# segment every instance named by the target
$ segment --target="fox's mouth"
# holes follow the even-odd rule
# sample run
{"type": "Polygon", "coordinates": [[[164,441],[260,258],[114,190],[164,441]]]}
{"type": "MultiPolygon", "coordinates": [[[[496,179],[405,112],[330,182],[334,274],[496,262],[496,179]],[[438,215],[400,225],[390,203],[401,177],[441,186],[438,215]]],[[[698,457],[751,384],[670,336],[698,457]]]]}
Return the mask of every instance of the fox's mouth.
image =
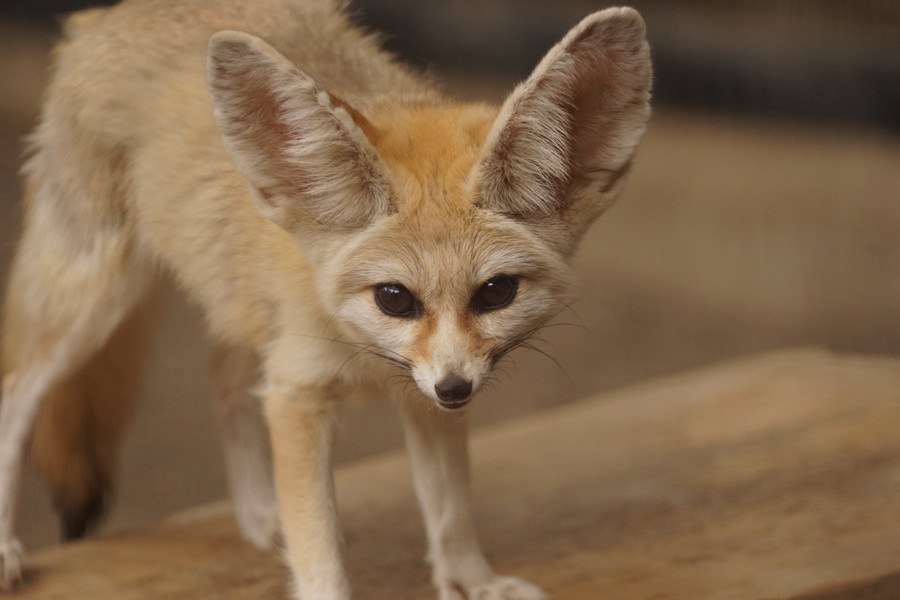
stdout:
{"type": "Polygon", "coordinates": [[[471,395],[466,398],[457,400],[445,400],[439,399],[435,401],[436,405],[440,408],[444,410],[451,411],[455,411],[464,408],[471,401],[472,397],[471,395]]]}

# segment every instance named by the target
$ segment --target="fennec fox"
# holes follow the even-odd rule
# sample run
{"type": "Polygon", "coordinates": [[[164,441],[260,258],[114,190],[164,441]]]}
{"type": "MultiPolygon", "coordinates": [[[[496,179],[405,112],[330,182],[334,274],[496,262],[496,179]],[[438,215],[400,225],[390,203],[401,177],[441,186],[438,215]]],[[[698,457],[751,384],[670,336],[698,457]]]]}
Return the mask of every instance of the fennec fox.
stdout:
{"type": "Polygon", "coordinates": [[[237,518],[248,539],[263,547],[282,537],[298,599],[343,600],[352,595],[342,564],[330,469],[333,416],[345,393],[362,386],[395,400],[401,409],[440,599],[543,599],[540,589],[519,579],[494,575],[480,551],[469,513],[465,431],[460,414],[500,359],[566,305],[570,259],[584,231],[618,195],[649,114],[651,68],[642,19],[632,9],[614,8],[591,14],[569,32],[499,107],[449,101],[427,81],[396,63],[341,13],[336,0],[145,0],[79,14],[69,19],[27,162],[24,230],[6,289],[0,421],[0,585],[10,590],[22,582],[23,553],[12,532],[20,466],[27,451],[49,480],[69,538],[82,535],[98,515],[111,484],[118,438],[141,353],[143,305],[165,269],[203,310],[218,348],[215,369],[226,455],[237,518]]]}

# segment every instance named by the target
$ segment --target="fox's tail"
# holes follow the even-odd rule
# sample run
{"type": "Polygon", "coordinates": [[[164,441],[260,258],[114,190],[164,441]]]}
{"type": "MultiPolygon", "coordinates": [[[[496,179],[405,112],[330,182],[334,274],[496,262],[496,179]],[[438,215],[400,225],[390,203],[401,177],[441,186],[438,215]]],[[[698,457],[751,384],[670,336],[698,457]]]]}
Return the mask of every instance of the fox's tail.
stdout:
{"type": "Polygon", "coordinates": [[[148,324],[153,308],[141,306],[123,322],[102,348],[81,367],[54,386],[42,403],[31,439],[29,458],[48,484],[56,507],[60,515],[63,540],[81,538],[96,525],[103,514],[112,493],[122,433],[131,414],[140,381],[140,360],[145,353],[148,324]]]}

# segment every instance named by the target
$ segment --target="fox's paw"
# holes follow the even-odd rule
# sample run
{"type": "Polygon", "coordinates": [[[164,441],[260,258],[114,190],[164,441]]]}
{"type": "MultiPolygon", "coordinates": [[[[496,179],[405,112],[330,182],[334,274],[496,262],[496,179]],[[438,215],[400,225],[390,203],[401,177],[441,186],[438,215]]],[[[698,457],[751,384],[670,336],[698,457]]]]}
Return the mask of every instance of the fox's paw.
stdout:
{"type": "Polygon", "coordinates": [[[272,507],[257,505],[251,506],[237,505],[234,510],[242,533],[245,538],[257,547],[264,550],[270,550],[276,548],[280,541],[280,523],[277,511],[272,507]]]}
{"type": "Polygon", "coordinates": [[[547,600],[546,595],[536,586],[518,578],[496,576],[486,583],[468,589],[458,583],[452,583],[450,587],[441,590],[440,600],[547,600]]]}
{"type": "Polygon", "coordinates": [[[20,543],[15,539],[8,539],[10,540],[0,541],[0,591],[9,592],[18,588],[23,584],[24,561],[24,552],[20,543]]]}
{"type": "Polygon", "coordinates": [[[267,467],[261,466],[254,472],[247,472],[233,487],[232,492],[234,513],[244,538],[259,548],[265,550],[275,549],[280,543],[280,521],[275,496],[274,485],[268,475],[267,467]]]}

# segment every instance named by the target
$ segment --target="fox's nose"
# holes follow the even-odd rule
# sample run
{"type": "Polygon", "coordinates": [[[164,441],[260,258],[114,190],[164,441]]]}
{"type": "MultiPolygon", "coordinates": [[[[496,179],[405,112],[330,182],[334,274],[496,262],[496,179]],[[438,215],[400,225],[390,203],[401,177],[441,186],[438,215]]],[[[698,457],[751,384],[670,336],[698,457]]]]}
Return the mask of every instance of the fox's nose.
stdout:
{"type": "Polygon", "coordinates": [[[472,382],[453,374],[447,376],[435,385],[435,391],[442,407],[452,409],[459,408],[467,404],[472,392],[472,382]]]}

